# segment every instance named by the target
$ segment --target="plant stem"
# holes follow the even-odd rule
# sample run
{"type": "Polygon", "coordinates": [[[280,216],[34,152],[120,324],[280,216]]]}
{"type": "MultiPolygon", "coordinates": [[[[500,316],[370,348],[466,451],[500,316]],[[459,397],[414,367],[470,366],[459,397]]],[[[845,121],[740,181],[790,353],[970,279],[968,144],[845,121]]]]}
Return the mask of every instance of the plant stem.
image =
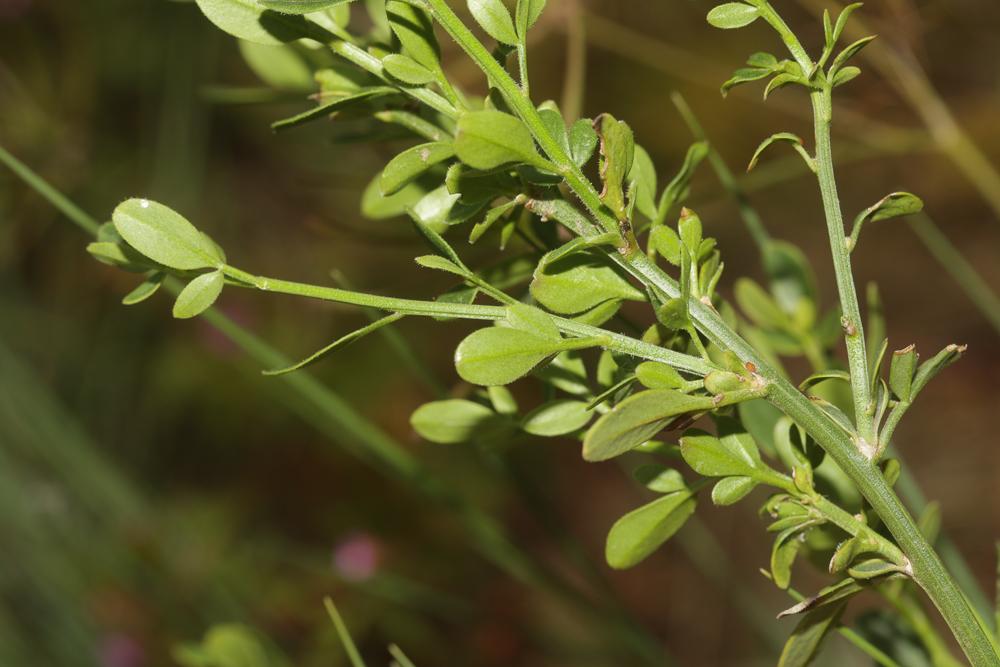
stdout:
{"type": "Polygon", "coordinates": [[[872,457],[877,449],[877,435],[874,420],[867,352],[860,307],[853,276],[850,254],[846,244],[843,217],[837,189],[833,160],[830,128],[832,120],[832,88],[826,83],[823,90],[811,94],[815,120],[817,176],[823,200],[842,313],[842,320],[845,336],[859,441],[858,445],[867,456],[872,457]]]}
{"type": "MultiPolygon", "coordinates": [[[[506,319],[508,311],[506,307],[395,298],[253,275],[228,265],[224,270],[227,275],[243,284],[265,291],[304,297],[411,315],[438,317],[442,316],[476,320],[496,321],[506,319]]],[[[670,350],[610,331],[563,318],[552,316],[557,328],[573,337],[565,341],[566,349],[601,346],[640,358],[669,364],[682,370],[702,376],[713,370],[712,366],[702,359],[670,350]]]]}

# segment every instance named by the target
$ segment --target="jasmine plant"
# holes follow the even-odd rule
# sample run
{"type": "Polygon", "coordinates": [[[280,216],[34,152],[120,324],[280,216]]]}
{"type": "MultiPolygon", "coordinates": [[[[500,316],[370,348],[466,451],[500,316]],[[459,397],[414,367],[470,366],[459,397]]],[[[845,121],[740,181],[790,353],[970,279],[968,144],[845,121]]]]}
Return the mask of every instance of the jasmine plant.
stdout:
{"type": "Polygon", "coordinates": [[[264,370],[269,376],[293,373],[382,328],[416,317],[434,317],[448,327],[466,319],[480,325],[456,347],[456,375],[477,389],[466,398],[435,401],[416,408],[411,423],[430,442],[503,444],[520,435],[580,438],[584,460],[600,462],[627,456],[637,480],[658,497],[620,518],[608,530],[605,559],[612,568],[636,567],[686,524],[700,500],[724,507],[755,498],[773,543],[767,575],[779,589],[790,591],[795,561],[822,562],[831,583],[779,614],[800,617],[779,660],[782,665],[808,665],[849,604],[864,593],[883,597],[920,636],[935,665],[955,662],[924,613],[920,592],[938,609],[968,661],[975,666],[1000,665],[996,635],[954,582],[933,548],[935,516],[911,517],[893,488],[902,470],[890,452],[894,432],[932,378],[961,357],[966,348],[954,344],[922,360],[912,344],[891,350],[874,293],[864,317],[851,263],[868,225],[922,211],[920,198],[905,192],[890,193],[845,224],[831,149],[832,95],[862,73],[852,60],[874,37],[843,44],[842,35],[858,3],[823,19],[823,44],[811,54],[767,0],[724,3],[707,13],[711,27],[734,30],[761,21],[774,30],[785,53],[757,52],[721,86],[723,95],[735,86],[764,81],[764,97],[791,86],[807,91],[815,123],[810,141],[784,131],[767,137],[748,161],[751,169],[772,150],[791,147],[817,177],[839,296],[837,306],[823,310],[809,260],[793,244],[769,239],[762,247],[767,286],[741,277],[726,300],[723,253],[698,214],[686,206],[691,177],[711,151],[703,140],[694,143],[667,184],[627,123],[605,112],[593,118],[567,117],[556,103],[530,97],[528,35],[547,5],[545,1],[468,0],[468,24],[443,0],[197,0],[208,20],[242,41],[247,60],[267,79],[279,54],[300,57],[314,69],[313,106],[272,125],[278,133],[326,118],[352,118],[374,140],[390,130],[414,143],[387,163],[362,195],[362,210],[373,218],[407,217],[429,248],[415,263],[454,278],[454,289],[417,300],[263,276],[231,259],[210,236],[164,204],[138,197],[121,203],[87,249],[96,259],[142,276],[123,302],[129,305],[148,300],[169,277],[185,282],[172,307],[175,318],[194,318],[209,309],[228,287],[278,293],[376,309],[385,315],[293,364],[264,370]],[[452,39],[483,74],[488,92],[481,97],[459,88],[442,65],[439,32],[452,39]],[[507,386],[529,377],[548,386],[546,401],[523,408],[507,386]],[[481,268],[468,265],[459,250],[468,243],[496,246],[496,260],[481,268]],[[816,372],[793,382],[783,360],[805,356],[816,372]],[[846,366],[835,360],[839,347],[846,348],[846,366]]]}

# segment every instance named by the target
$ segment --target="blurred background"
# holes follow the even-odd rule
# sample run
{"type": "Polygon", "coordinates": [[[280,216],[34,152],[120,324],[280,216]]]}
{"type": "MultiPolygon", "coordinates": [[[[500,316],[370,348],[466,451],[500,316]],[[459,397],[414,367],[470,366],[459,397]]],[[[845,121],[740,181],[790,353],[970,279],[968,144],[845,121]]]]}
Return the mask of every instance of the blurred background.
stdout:
{"type": "MultiPolygon", "coordinates": [[[[370,665],[388,664],[387,643],[396,642],[419,665],[772,665],[793,622],[772,619],[789,601],[758,573],[771,547],[751,506],[699,509],[701,519],[635,570],[614,574],[603,565],[604,537],[614,520],[646,497],[618,466],[584,464],[574,441],[528,441],[503,451],[477,451],[422,443],[408,424],[413,409],[438,395],[463,393],[450,358],[466,326],[407,320],[396,339],[373,336],[291,382],[259,376],[268,348],[251,358],[226,333],[233,322],[291,357],[300,357],[365,321],[360,313],[307,301],[227,291],[220,305],[230,321],[172,321],[166,296],[129,309],[119,304],[134,278],[94,262],[83,250],[88,237],[6,169],[0,169],[0,665],[173,666],[175,648],[224,623],[254,634],[278,665],[347,665],[321,600],[333,597],[370,665]],[[421,363],[406,362],[406,345],[419,352],[421,363]]],[[[235,42],[205,21],[193,3],[162,0],[0,0],[0,144],[102,222],[121,199],[141,195],[168,203],[216,237],[241,266],[263,274],[324,283],[335,269],[354,286],[381,293],[427,297],[439,286],[410,261],[422,248],[405,219],[365,220],[358,211],[361,191],[400,144],[357,144],[323,122],[276,137],[267,125],[308,106],[302,95],[264,103],[235,42]]],[[[891,191],[907,189],[923,197],[936,228],[925,220],[872,226],[855,258],[858,279],[880,285],[895,349],[915,342],[926,354],[953,342],[969,344],[968,356],[931,385],[896,439],[927,497],[941,502],[946,532],[966,559],[976,584],[992,598],[1000,520],[1000,450],[994,433],[998,401],[1000,307],[988,286],[1000,287],[1000,180],[992,164],[999,163],[1000,5],[986,0],[879,0],[860,15],[882,39],[862,64],[866,75],[840,90],[836,134],[845,212],[850,216],[891,191]],[[945,256],[948,239],[966,260],[945,256]]],[[[681,91],[733,172],[740,174],[761,138],[782,130],[809,136],[808,100],[799,91],[780,91],[765,105],[756,85],[722,98],[717,88],[749,54],[774,40],[764,27],[724,34],[705,25],[706,1],[553,0],[533,38],[533,94],[560,99],[567,65],[583,65],[585,117],[606,111],[628,121],[659,167],[661,183],[676,171],[692,138],[669,95],[681,91]]],[[[835,299],[818,194],[812,180],[780,160],[740,181],[774,235],[798,243],[815,262],[827,305],[835,299]]],[[[728,262],[725,281],[762,272],[738,210],[708,167],[695,180],[694,202],[728,262]]],[[[777,2],[807,44],[816,47],[822,34],[814,0],[777,2]]],[[[445,42],[448,68],[473,91],[483,87],[470,63],[445,42]]],[[[869,664],[844,641],[833,638],[824,665],[869,664]]],[[[811,591],[823,580],[802,567],[798,587],[811,591]]]]}

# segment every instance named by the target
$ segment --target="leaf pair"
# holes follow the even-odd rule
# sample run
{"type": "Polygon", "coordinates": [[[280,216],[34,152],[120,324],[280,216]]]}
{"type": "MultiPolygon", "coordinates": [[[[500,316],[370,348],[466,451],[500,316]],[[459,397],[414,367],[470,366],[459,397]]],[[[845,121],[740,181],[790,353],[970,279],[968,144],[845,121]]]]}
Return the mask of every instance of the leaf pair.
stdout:
{"type": "Polygon", "coordinates": [[[545,7],[547,0],[518,0],[516,11],[516,23],[502,0],[467,0],[468,8],[476,21],[490,37],[503,44],[514,46],[524,43],[528,31],[537,21],[545,7]]]}

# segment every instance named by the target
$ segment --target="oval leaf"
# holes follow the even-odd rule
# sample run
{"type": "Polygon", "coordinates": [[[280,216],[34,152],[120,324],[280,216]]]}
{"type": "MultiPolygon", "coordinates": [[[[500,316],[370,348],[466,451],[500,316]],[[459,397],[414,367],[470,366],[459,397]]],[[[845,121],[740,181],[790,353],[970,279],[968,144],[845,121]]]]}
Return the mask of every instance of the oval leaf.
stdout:
{"type": "Polygon", "coordinates": [[[474,439],[495,434],[503,430],[504,419],[485,406],[467,400],[451,399],[424,404],[411,415],[410,422],[416,432],[426,440],[440,444],[455,444],[467,442],[474,439]]]}
{"type": "Polygon", "coordinates": [[[173,309],[173,317],[180,319],[187,319],[197,316],[213,305],[221,293],[225,282],[224,275],[221,271],[215,271],[198,276],[181,291],[176,300],[173,309]]]}
{"type": "Polygon", "coordinates": [[[224,261],[216,245],[182,216],[164,205],[145,199],[130,199],[119,205],[113,213],[112,218],[116,230],[129,245],[144,256],[162,265],[179,270],[194,270],[219,267],[224,261]]]}
{"type": "Polygon", "coordinates": [[[411,85],[423,85],[431,83],[437,79],[435,73],[408,56],[400,54],[389,54],[382,60],[383,70],[395,79],[411,85]]]}
{"type": "Polygon", "coordinates": [[[609,566],[615,569],[626,569],[634,566],[650,555],[679,530],[695,510],[696,502],[689,490],[664,496],[623,516],[611,528],[607,538],[605,555],[609,566]]]}
{"type": "Polygon", "coordinates": [[[484,386],[507,385],[524,376],[550,356],[559,351],[560,341],[543,337],[529,331],[497,326],[476,331],[461,342],[455,353],[455,365],[460,376],[468,382],[484,386]]]}
{"type": "Polygon", "coordinates": [[[589,431],[584,441],[583,458],[589,461],[601,461],[613,458],[631,450],[651,439],[673,420],[682,415],[707,411],[715,407],[712,398],[686,395],[673,390],[664,389],[647,391],[636,394],[619,403],[612,411],[602,416],[589,431]]]}
{"type": "Polygon", "coordinates": [[[732,2],[717,6],[710,11],[707,17],[708,23],[714,27],[722,29],[735,29],[749,25],[759,18],[760,14],[758,8],[739,2],[732,2]]]}
{"type": "Polygon", "coordinates": [[[537,152],[533,139],[528,129],[521,120],[509,114],[494,110],[484,110],[463,114],[458,123],[455,144],[456,153],[463,162],[476,169],[489,170],[507,164],[518,162],[543,166],[547,164],[537,152]]]}
{"type": "Polygon", "coordinates": [[[322,38],[324,34],[332,38],[324,29],[301,16],[291,16],[270,10],[253,0],[196,0],[199,8],[209,21],[228,34],[251,42],[274,45],[281,44],[310,36],[322,38]]]}
{"type": "Polygon", "coordinates": [[[381,190],[384,196],[390,196],[396,193],[433,166],[451,158],[454,154],[454,148],[451,143],[439,142],[432,142],[412,147],[404,151],[392,159],[386,166],[381,175],[380,182],[381,190]]]}
{"type": "Polygon", "coordinates": [[[485,32],[498,42],[515,46],[518,42],[518,36],[510,13],[502,0],[467,0],[468,8],[475,19],[485,32]]]}
{"type": "Polygon", "coordinates": [[[588,404],[582,401],[566,400],[558,400],[539,407],[524,417],[521,426],[524,431],[533,435],[548,437],[553,437],[572,433],[584,427],[591,419],[594,413],[588,409],[588,404]]]}

